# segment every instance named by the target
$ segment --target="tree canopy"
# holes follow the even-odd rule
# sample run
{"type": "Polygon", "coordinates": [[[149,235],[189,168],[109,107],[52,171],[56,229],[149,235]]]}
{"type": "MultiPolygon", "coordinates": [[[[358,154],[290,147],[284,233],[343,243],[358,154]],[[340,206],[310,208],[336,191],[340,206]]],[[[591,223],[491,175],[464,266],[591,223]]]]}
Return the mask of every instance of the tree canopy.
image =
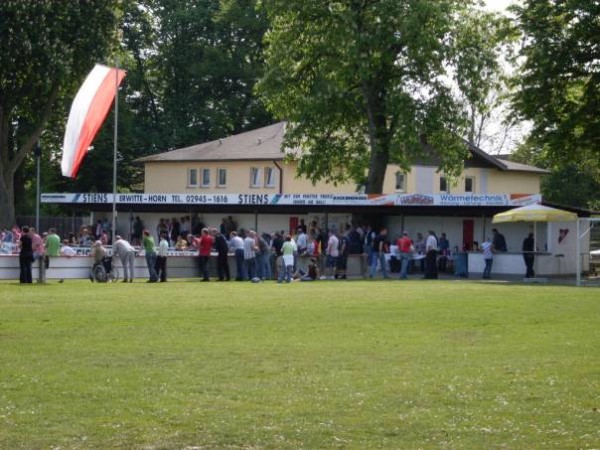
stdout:
{"type": "Polygon", "coordinates": [[[88,72],[96,61],[102,61],[114,41],[117,0],[102,0],[91,2],[57,2],[50,0],[29,1],[7,0],[0,3],[0,104],[0,225],[11,226],[14,222],[14,177],[40,136],[52,114],[57,98],[73,90],[73,86],[88,72]]]}
{"type": "MultiPolygon", "coordinates": [[[[25,29],[19,21],[36,23],[41,34],[58,33],[69,45],[57,45],[67,55],[70,47],[89,38],[96,42],[97,51],[77,50],[77,66],[60,52],[55,57],[64,65],[56,102],[49,106],[47,119],[39,124],[39,132],[31,142],[35,143],[42,130],[43,166],[42,188],[47,191],[112,191],[112,147],[113,119],[111,111],[75,181],[60,177],[59,165],[65,121],[74,93],[96,61],[113,65],[116,56],[127,73],[121,92],[119,107],[119,159],[118,182],[120,190],[140,189],[143,178],[141,167],[132,163],[137,157],[205,141],[259,127],[271,122],[271,117],[252,90],[263,69],[262,40],[268,24],[265,13],[256,0],[140,0],[109,1],[73,3],[69,2],[5,2],[0,5],[7,13],[0,25],[12,30],[25,29]],[[91,5],[109,15],[110,24],[100,16],[88,15],[85,19],[102,28],[101,34],[79,22],[80,7],[91,9],[91,5]],[[62,29],[62,19],[69,22],[68,28],[62,29]],[[112,45],[118,31],[119,46],[112,45]],[[27,11],[28,4],[34,4],[38,7],[27,11]]],[[[20,106],[12,110],[10,122],[26,120],[23,111],[40,111],[39,106],[29,106],[29,102],[48,100],[53,78],[45,71],[43,62],[36,66],[40,70],[27,77],[18,96],[10,97],[20,106]]],[[[23,151],[20,168],[13,179],[6,182],[9,187],[15,186],[21,213],[31,211],[35,189],[35,169],[31,151],[23,151]]],[[[11,41],[3,39],[1,61],[17,58],[20,45],[48,56],[44,37],[30,39],[28,33],[13,33],[14,48],[3,47],[11,41]]],[[[3,78],[10,79],[9,65],[1,69],[3,78]]],[[[11,214],[0,223],[10,225],[15,214],[11,214]]],[[[6,194],[6,205],[14,203],[6,194]]]]}
{"type": "Polygon", "coordinates": [[[461,139],[469,127],[465,105],[453,92],[456,80],[469,89],[466,94],[471,102],[483,96],[487,81],[483,79],[489,61],[480,59],[472,66],[475,51],[483,41],[476,35],[477,27],[467,29],[462,26],[472,18],[470,2],[447,0],[434,1],[352,0],[325,2],[317,0],[282,0],[267,3],[272,25],[266,37],[266,70],[258,88],[272,114],[289,121],[285,139],[288,146],[302,149],[298,171],[314,180],[343,181],[349,178],[365,184],[367,193],[378,193],[382,191],[386,167],[391,161],[408,170],[412,158],[427,149],[438,151],[442,170],[451,176],[461,172],[466,149],[461,139]]]}
{"type": "Polygon", "coordinates": [[[600,2],[587,0],[573,0],[566,2],[543,0],[526,0],[522,6],[512,8],[518,19],[517,25],[523,34],[523,45],[519,56],[523,63],[515,79],[518,91],[514,100],[515,109],[521,118],[533,121],[533,128],[530,138],[530,145],[538,147],[551,167],[559,169],[565,166],[575,166],[587,172],[592,171],[594,177],[600,179],[600,2]]]}

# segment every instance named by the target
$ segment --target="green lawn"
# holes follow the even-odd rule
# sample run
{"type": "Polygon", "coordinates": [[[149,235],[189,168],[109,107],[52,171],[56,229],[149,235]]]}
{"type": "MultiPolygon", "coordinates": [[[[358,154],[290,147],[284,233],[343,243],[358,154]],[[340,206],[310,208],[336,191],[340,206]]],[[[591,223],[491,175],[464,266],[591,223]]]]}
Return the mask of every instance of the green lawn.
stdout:
{"type": "Polygon", "coordinates": [[[367,281],[296,283],[290,285],[175,281],[164,284],[97,284],[68,280],[63,284],[23,286],[0,282],[0,449],[142,448],[147,449],[220,448],[271,449],[300,448],[403,448],[506,448],[511,449],[600,448],[600,289],[447,281],[367,281]]]}

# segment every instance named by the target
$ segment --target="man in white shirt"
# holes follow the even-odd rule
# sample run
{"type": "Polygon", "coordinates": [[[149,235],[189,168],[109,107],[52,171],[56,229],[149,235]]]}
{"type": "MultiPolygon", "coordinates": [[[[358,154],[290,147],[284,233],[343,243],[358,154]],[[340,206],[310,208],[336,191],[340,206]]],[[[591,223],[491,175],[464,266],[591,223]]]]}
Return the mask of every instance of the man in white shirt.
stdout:
{"type": "Polygon", "coordinates": [[[424,278],[429,279],[438,279],[437,268],[437,257],[438,245],[437,238],[434,231],[430,230],[425,244],[426,250],[425,273],[424,278]]]}
{"type": "Polygon", "coordinates": [[[120,236],[117,235],[115,239],[115,243],[113,246],[113,251],[120,259],[124,269],[124,277],[123,282],[132,282],[134,275],[135,250],[130,243],[125,240],[120,236]]]}
{"type": "Polygon", "coordinates": [[[236,281],[244,281],[244,240],[238,235],[236,231],[232,231],[230,234],[229,248],[234,252],[236,263],[236,281]]]}
{"type": "Polygon", "coordinates": [[[167,258],[168,254],[169,242],[167,239],[167,235],[163,233],[160,238],[155,266],[155,270],[160,282],[167,282],[167,258]]]}
{"type": "Polygon", "coordinates": [[[76,250],[71,247],[67,239],[64,239],[61,246],[60,252],[61,256],[69,257],[73,257],[77,255],[77,254],[76,250]]]}
{"type": "Polygon", "coordinates": [[[333,230],[329,230],[329,237],[326,250],[327,259],[326,260],[326,275],[329,274],[329,278],[333,279],[339,255],[339,240],[333,230]]]}

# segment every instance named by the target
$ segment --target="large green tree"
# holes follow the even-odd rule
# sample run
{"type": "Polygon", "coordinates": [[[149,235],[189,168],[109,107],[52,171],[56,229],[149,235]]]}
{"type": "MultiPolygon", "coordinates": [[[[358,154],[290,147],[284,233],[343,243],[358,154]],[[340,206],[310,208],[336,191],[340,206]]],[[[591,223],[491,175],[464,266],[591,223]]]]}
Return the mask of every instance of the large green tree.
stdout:
{"type": "Polygon", "coordinates": [[[152,52],[145,60],[146,69],[150,72],[149,81],[160,111],[164,137],[168,146],[174,148],[197,143],[269,124],[272,119],[252,90],[263,71],[262,39],[267,27],[266,10],[254,0],[145,0],[145,4],[153,19],[153,35],[152,52]]]}
{"type": "Polygon", "coordinates": [[[14,176],[40,137],[53,112],[57,99],[67,93],[71,94],[96,62],[103,60],[112,43],[115,32],[117,0],[104,0],[75,2],[44,0],[3,0],[0,4],[0,224],[9,227],[15,221],[14,189],[14,176]]]}
{"type": "Polygon", "coordinates": [[[545,200],[559,204],[587,208],[598,211],[600,207],[600,199],[597,194],[600,190],[600,180],[597,176],[597,166],[582,167],[576,160],[562,164],[555,164],[548,157],[547,152],[530,140],[522,144],[509,156],[512,161],[536,166],[548,169],[551,173],[543,177],[541,185],[541,192],[545,200]]]}
{"type": "Polygon", "coordinates": [[[572,0],[566,1],[544,0],[525,0],[521,6],[512,8],[517,17],[517,24],[523,34],[523,44],[520,58],[523,62],[516,80],[519,89],[515,98],[515,109],[521,117],[532,121],[533,128],[528,145],[537,147],[551,168],[558,171],[567,166],[571,172],[575,166],[600,180],[600,2],[596,0],[572,0]]]}
{"type": "Polygon", "coordinates": [[[318,0],[275,0],[268,3],[272,29],[267,33],[266,72],[258,88],[270,110],[277,116],[289,121],[285,139],[288,147],[300,149],[299,172],[314,180],[324,179],[334,182],[352,179],[365,184],[367,193],[382,192],[386,167],[390,161],[408,169],[412,158],[426,150],[439,152],[440,168],[450,175],[456,175],[461,170],[466,150],[461,138],[468,131],[468,117],[465,105],[455,93],[458,79],[461,87],[469,87],[469,101],[480,95],[481,65],[473,53],[482,40],[460,28],[472,17],[472,2],[448,0],[345,0],[326,2],[318,0]]]}
{"type": "Polygon", "coordinates": [[[490,152],[500,153],[506,145],[512,145],[512,132],[519,128],[519,124],[510,116],[510,104],[508,100],[510,89],[510,78],[506,69],[507,61],[514,56],[516,40],[518,36],[507,17],[488,13],[478,8],[474,8],[463,11],[463,19],[454,32],[454,49],[456,65],[455,76],[459,98],[465,106],[468,118],[467,141],[490,152]]]}
{"type": "MultiPolygon", "coordinates": [[[[268,124],[272,119],[253,92],[254,85],[262,73],[262,38],[267,27],[266,14],[255,0],[121,0],[120,5],[120,45],[115,54],[128,74],[121,89],[119,109],[118,189],[123,191],[140,189],[143,178],[142,167],[133,163],[134,158],[172,148],[190,145],[268,124]]],[[[110,112],[75,180],[61,177],[59,166],[65,119],[72,96],[68,96],[55,103],[52,116],[42,136],[44,175],[42,179],[43,191],[112,191],[113,116],[110,112]]],[[[20,214],[30,213],[34,200],[34,185],[29,182],[35,175],[34,161],[29,157],[26,161],[23,177],[28,202],[20,202],[20,214]]],[[[46,212],[56,212],[54,208],[45,205],[46,212]]]]}

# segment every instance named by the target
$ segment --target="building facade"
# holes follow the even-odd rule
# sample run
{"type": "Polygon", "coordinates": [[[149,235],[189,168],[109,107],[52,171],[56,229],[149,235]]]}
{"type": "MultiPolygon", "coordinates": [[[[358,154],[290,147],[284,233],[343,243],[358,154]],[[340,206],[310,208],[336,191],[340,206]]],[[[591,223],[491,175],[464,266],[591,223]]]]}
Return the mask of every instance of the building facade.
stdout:
{"type": "MultiPolygon", "coordinates": [[[[324,182],[313,183],[306,178],[297,176],[297,162],[285,159],[286,155],[294,156],[298,151],[283,149],[285,123],[281,122],[270,126],[218,140],[139,159],[138,162],[144,165],[146,193],[209,193],[304,194],[354,194],[361,188],[354,183],[341,183],[336,185],[324,182]]],[[[541,178],[547,172],[543,169],[502,160],[492,157],[476,147],[469,146],[470,154],[462,174],[457,180],[451,180],[438,170],[438,166],[434,159],[430,164],[419,160],[408,172],[391,163],[387,168],[383,192],[387,194],[395,193],[412,194],[493,194],[530,195],[539,194],[541,178]]]]}
{"type": "MultiPolygon", "coordinates": [[[[200,223],[216,228],[230,215],[238,228],[249,228],[268,233],[281,230],[293,231],[302,220],[306,225],[315,222],[323,229],[343,230],[348,223],[371,224],[374,228],[387,227],[392,240],[404,230],[414,237],[419,233],[426,235],[428,230],[446,234],[452,250],[471,251],[492,234],[494,214],[521,205],[541,202],[540,186],[545,170],[496,158],[465,142],[469,152],[461,176],[455,180],[449,180],[438,169],[439,164],[433,155],[416,160],[408,172],[391,163],[387,168],[383,193],[376,195],[360,194],[360,187],[353,183],[332,184],[324,182],[313,183],[307,179],[296,175],[298,150],[282,148],[286,124],[282,122],[262,128],[202,144],[141,158],[136,162],[144,166],[145,184],[143,193],[117,194],[117,231],[126,236],[131,235],[133,221],[139,217],[150,231],[154,232],[162,220],[176,219],[191,225],[200,223]]],[[[558,258],[554,255],[568,255],[575,242],[575,233],[564,233],[573,226],[567,223],[538,224],[536,249],[541,252],[539,270],[549,274],[572,273],[576,258],[558,258]]],[[[90,222],[111,217],[112,194],[106,193],[42,194],[42,202],[70,204],[76,209],[90,212],[90,222]]],[[[525,270],[521,250],[523,239],[532,229],[531,223],[514,223],[498,227],[506,237],[508,252],[499,257],[495,267],[506,273],[519,273],[525,270]]],[[[475,272],[482,270],[481,253],[474,252],[468,262],[475,272]]]]}

